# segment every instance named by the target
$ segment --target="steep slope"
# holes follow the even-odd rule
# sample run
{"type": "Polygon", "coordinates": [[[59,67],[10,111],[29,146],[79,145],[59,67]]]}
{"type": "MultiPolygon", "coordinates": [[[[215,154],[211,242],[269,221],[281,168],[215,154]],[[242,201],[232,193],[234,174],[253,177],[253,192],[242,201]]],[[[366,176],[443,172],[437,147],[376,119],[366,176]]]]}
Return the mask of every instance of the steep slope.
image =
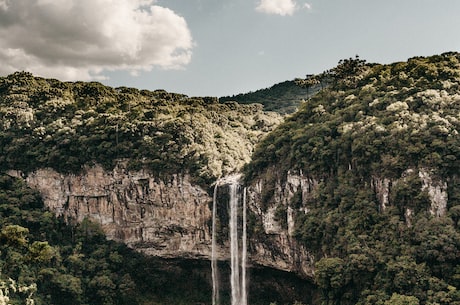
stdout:
{"type": "MultiPolygon", "coordinates": [[[[96,221],[110,238],[124,242],[137,249],[160,257],[191,258],[197,266],[210,255],[211,187],[218,177],[237,171],[253,157],[244,170],[249,210],[248,221],[250,263],[294,272],[314,282],[323,299],[317,301],[315,288],[311,288],[308,280],[291,292],[293,298],[303,289],[308,289],[301,300],[314,304],[455,304],[459,303],[460,255],[460,160],[460,53],[447,53],[427,58],[418,57],[390,65],[367,64],[358,58],[341,61],[337,67],[310,80],[320,80],[325,88],[301,102],[300,109],[275,129],[281,120],[280,116],[263,112],[260,105],[240,105],[234,102],[219,103],[213,98],[193,98],[161,91],[150,92],[127,88],[109,88],[96,83],[66,83],[34,77],[27,73],[17,73],[0,79],[0,167],[10,175],[21,177],[40,192],[46,207],[70,223],[75,220],[87,223],[87,218],[96,221]]],[[[220,202],[220,260],[227,259],[226,201],[220,202]]],[[[172,283],[160,278],[156,288],[161,289],[172,283]]],[[[197,275],[196,280],[209,281],[208,273],[197,275]]],[[[223,197],[228,197],[223,187],[216,192],[223,197]]],[[[293,286],[274,283],[287,291],[293,286]]],[[[198,295],[193,301],[201,301],[208,296],[198,295]]],[[[278,300],[295,301],[283,295],[278,300]]],[[[3,207],[7,210],[17,199],[3,207]]]]}
{"type": "MultiPolygon", "coordinates": [[[[190,260],[178,258],[168,259],[143,255],[121,243],[106,240],[104,233],[98,225],[86,219],[81,222],[65,223],[62,218],[57,218],[44,208],[41,194],[25,185],[24,181],[0,173],[0,300],[2,304],[69,305],[91,304],[96,305],[119,304],[117,305],[209,304],[211,299],[210,274],[209,260],[190,260]]],[[[309,285],[290,274],[268,269],[258,269],[251,273],[251,285],[253,289],[250,300],[252,304],[265,305],[274,300],[286,300],[301,299],[309,285]]],[[[226,266],[222,264],[222,276],[227,276],[228,271],[226,266]]]]}
{"type": "Polygon", "coordinates": [[[108,169],[113,168],[117,161],[124,158],[129,159],[129,168],[148,168],[161,174],[188,173],[196,180],[213,181],[217,177],[239,169],[249,161],[254,145],[266,133],[281,121],[278,115],[263,112],[260,105],[239,105],[235,103],[218,103],[217,98],[190,98],[184,95],[158,91],[153,92],[124,87],[115,89],[96,83],[66,83],[55,80],[35,77],[28,73],[16,73],[0,79],[0,162],[2,170],[13,169],[28,172],[38,168],[50,167],[60,172],[72,173],[79,172],[83,165],[101,164],[108,169]]]}
{"type": "Polygon", "coordinates": [[[230,96],[222,97],[218,98],[220,102],[231,101],[235,101],[241,104],[247,104],[256,103],[264,105],[264,109],[267,111],[274,111],[283,114],[289,114],[295,112],[298,108],[302,101],[306,99],[320,90],[321,86],[317,84],[308,88],[299,86],[295,81],[291,80],[292,81],[285,81],[274,85],[268,88],[262,89],[252,92],[230,96]]]}
{"type": "MultiPolygon", "coordinates": [[[[174,277],[189,273],[193,265],[197,266],[196,286],[209,278],[209,266],[206,262],[210,255],[210,223],[212,200],[209,189],[218,177],[238,170],[249,161],[255,144],[281,121],[281,116],[263,111],[261,105],[240,105],[234,102],[218,103],[216,98],[194,98],[162,91],[149,92],[130,88],[110,88],[97,83],[66,83],[56,80],[39,78],[23,71],[0,79],[0,170],[11,176],[21,178],[40,193],[45,209],[52,212],[67,224],[89,224],[97,230],[102,250],[102,232],[110,239],[122,242],[134,249],[156,256],[151,262],[166,263],[166,267],[146,271],[166,273],[152,282],[154,293],[150,298],[164,304],[164,297],[174,297],[173,287],[181,282],[174,283],[174,277]],[[170,263],[164,258],[176,260],[170,263]],[[192,263],[183,262],[192,258],[192,263]]],[[[75,305],[93,296],[78,282],[87,281],[86,275],[102,280],[108,287],[90,288],[93,292],[103,294],[104,289],[112,290],[119,285],[104,269],[101,275],[88,272],[83,278],[76,275],[50,274],[50,279],[64,278],[73,289],[67,299],[76,298],[75,305]]],[[[203,286],[205,290],[189,297],[183,295],[197,289],[184,289],[171,304],[200,302],[210,294],[209,287],[203,286]]],[[[281,286],[279,294],[276,288],[264,288],[283,299],[290,299],[283,290],[291,289],[291,284],[255,282],[259,287],[281,286]]],[[[23,276],[2,267],[5,276],[16,280],[23,276]]],[[[219,252],[221,261],[228,257],[225,240],[219,252]]],[[[42,287],[38,287],[41,297],[54,298],[42,287]]],[[[255,304],[271,301],[260,296],[255,304]]],[[[263,269],[260,274],[278,274],[263,269]]],[[[120,304],[131,304],[130,301],[118,299],[120,304]]],[[[108,260],[109,268],[118,268],[108,260]]],[[[29,229],[24,223],[18,223],[22,227],[29,229]]],[[[5,206],[13,205],[6,201],[5,206]]],[[[74,244],[65,247],[78,247],[74,244]]],[[[305,287],[303,282],[297,286],[305,287]]],[[[6,255],[11,252],[1,251],[6,255]]]]}
{"type": "Polygon", "coordinates": [[[260,143],[245,171],[254,213],[262,227],[260,231],[293,240],[307,249],[313,258],[315,283],[322,292],[324,304],[457,304],[460,300],[459,286],[460,272],[460,212],[460,53],[446,53],[426,58],[418,57],[389,65],[367,64],[357,58],[342,61],[328,75],[330,85],[303,104],[300,109],[260,143]]]}

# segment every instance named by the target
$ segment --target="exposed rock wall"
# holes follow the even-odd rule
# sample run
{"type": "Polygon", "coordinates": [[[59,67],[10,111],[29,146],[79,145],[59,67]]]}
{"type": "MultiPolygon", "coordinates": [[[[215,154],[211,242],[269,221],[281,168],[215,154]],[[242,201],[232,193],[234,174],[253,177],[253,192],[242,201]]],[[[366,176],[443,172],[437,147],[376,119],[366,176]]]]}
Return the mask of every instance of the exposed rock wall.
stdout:
{"type": "Polygon", "coordinates": [[[437,179],[426,169],[420,169],[418,175],[422,182],[422,190],[427,190],[429,196],[431,201],[430,213],[439,217],[445,215],[447,211],[448,196],[447,191],[448,187],[447,182],[437,179]]]}
{"type": "MultiPolygon", "coordinates": [[[[46,206],[57,215],[79,221],[88,218],[99,223],[109,239],[124,242],[129,246],[148,254],[168,258],[177,257],[199,259],[209,259],[211,255],[211,237],[212,197],[202,188],[192,183],[188,175],[175,175],[161,179],[146,170],[129,171],[122,162],[111,171],[107,171],[99,166],[89,167],[80,175],[64,175],[50,169],[41,169],[31,173],[25,178],[29,185],[39,190],[42,195],[46,206]]],[[[247,187],[247,204],[260,226],[258,234],[249,237],[249,260],[251,264],[267,266],[281,270],[294,272],[304,277],[312,277],[314,273],[314,258],[309,251],[308,247],[297,242],[294,236],[295,230],[295,214],[300,213],[308,213],[306,202],[313,197],[319,182],[300,173],[289,172],[283,177],[277,177],[274,184],[262,179],[257,180],[247,187]],[[279,206],[285,207],[285,220],[277,219],[276,211],[279,206]],[[267,202],[263,194],[267,191],[271,192],[271,201],[267,202]],[[293,206],[293,198],[301,203],[293,206]]],[[[439,216],[446,214],[447,198],[447,184],[437,179],[427,170],[419,170],[418,175],[422,183],[422,190],[426,190],[431,200],[430,213],[439,216]]],[[[373,177],[371,185],[379,202],[382,213],[391,203],[391,188],[405,178],[391,180],[387,178],[373,177]]],[[[229,258],[228,233],[223,227],[218,251],[218,259],[225,260],[229,258]]],[[[223,200],[219,205],[220,225],[224,227],[228,225],[228,204],[223,200]]],[[[406,215],[409,226],[411,215],[406,215]]],[[[226,194],[223,188],[219,193],[226,194]]]]}
{"type": "MultiPolygon", "coordinates": [[[[422,191],[427,191],[431,204],[429,210],[430,214],[440,217],[445,215],[447,211],[448,195],[447,191],[448,187],[447,182],[438,177],[425,168],[421,168],[417,170],[422,186],[422,191]]],[[[384,211],[387,206],[391,204],[390,198],[392,187],[404,181],[406,175],[414,173],[415,169],[407,169],[401,178],[392,180],[388,178],[375,176],[372,178],[371,185],[373,188],[380,205],[380,210],[384,211]]]]}
{"type": "Polygon", "coordinates": [[[274,192],[272,197],[273,201],[268,204],[263,202],[263,197],[264,189],[274,187],[259,179],[248,188],[248,205],[262,223],[264,237],[264,241],[260,243],[251,243],[252,247],[256,248],[252,252],[252,256],[254,260],[261,262],[265,265],[285,270],[292,271],[304,277],[312,277],[314,273],[314,259],[306,247],[297,242],[293,235],[294,233],[294,214],[298,212],[308,213],[308,209],[302,207],[298,210],[294,210],[289,203],[296,194],[300,194],[302,202],[310,197],[317,186],[317,181],[311,178],[302,175],[302,173],[294,174],[289,172],[284,179],[280,179],[275,182],[274,192]],[[286,216],[286,227],[283,227],[275,218],[276,210],[279,205],[285,206],[287,211],[286,216]]]}
{"type": "Polygon", "coordinates": [[[210,238],[209,222],[211,215],[209,205],[212,199],[202,188],[192,185],[188,176],[173,175],[166,181],[159,179],[146,171],[129,171],[120,163],[113,171],[106,171],[98,166],[87,168],[82,175],[63,175],[49,169],[42,169],[30,174],[26,179],[29,185],[39,190],[47,207],[56,214],[81,221],[86,217],[100,223],[108,238],[123,242],[130,246],[152,255],[157,255],[163,257],[206,257],[210,255],[210,238]]]}
{"type": "MultiPolygon", "coordinates": [[[[267,187],[272,189],[273,185],[261,179],[254,182],[249,188],[249,207],[255,213],[262,224],[265,236],[263,243],[251,243],[256,248],[253,252],[253,259],[266,265],[293,271],[303,276],[310,277],[314,275],[314,258],[309,252],[308,248],[296,241],[294,237],[295,219],[296,213],[308,213],[307,201],[312,198],[319,184],[314,178],[303,175],[301,171],[297,173],[290,172],[284,177],[277,176],[270,202],[264,202],[264,193],[267,187]],[[279,206],[283,206],[286,210],[286,219],[282,222],[276,219],[276,211],[279,206]],[[301,201],[301,205],[294,208],[291,201],[296,196],[301,196],[296,199],[301,201]],[[284,228],[281,223],[287,223],[284,228]]],[[[429,211],[432,215],[441,216],[445,215],[447,204],[447,183],[438,178],[427,169],[418,169],[418,175],[422,184],[422,191],[427,191],[431,202],[429,211]]],[[[392,204],[390,199],[393,186],[399,183],[403,183],[404,177],[394,180],[387,178],[373,177],[371,183],[380,207],[380,211],[384,213],[386,208],[392,204]]],[[[407,224],[410,226],[413,213],[411,209],[407,208],[405,214],[407,224]]]]}
{"type": "MultiPolygon", "coordinates": [[[[29,174],[25,179],[30,186],[39,190],[47,207],[57,215],[79,221],[88,218],[99,223],[109,239],[124,242],[129,246],[147,254],[168,258],[176,257],[198,259],[209,259],[211,255],[211,237],[212,197],[202,188],[193,184],[189,176],[173,175],[168,180],[160,179],[146,170],[128,171],[122,162],[110,172],[99,166],[89,167],[80,175],[63,175],[51,169],[41,169],[29,174]]],[[[249,238],[249,264],[267,266],[286,271],[294,271],[303,276],[310,276],[312,272],[312,261],[305,249],[297,244],[292,236],[277,225],[270,210],[265,212],[260,209],[260,195],[249,187],[248,198],[249,208],[263,219],[263,225],[266,230],[266,235],[263,239],[249,238]]],[[[308,185],[303,178],[292,176],[286,186],[277,186],[279,201],[287,200],[303,185],[308,185]]],[[[229,260],[229,249],[228,236],[224,235],[218,250],[218,260],[229,260]]],[[[223,227],[227,226],[228,203],[223,200],[219,203],[218,213],[221,217],[223,227]]],[[[222,197],[226,198],[227,186],[224,179],[219,191],[222,197]]],[[[290,220],[291,234],[293,230],[293,222],[290,220]]],[[[20,173],[9,172],[17,177],[20,173]]]]}

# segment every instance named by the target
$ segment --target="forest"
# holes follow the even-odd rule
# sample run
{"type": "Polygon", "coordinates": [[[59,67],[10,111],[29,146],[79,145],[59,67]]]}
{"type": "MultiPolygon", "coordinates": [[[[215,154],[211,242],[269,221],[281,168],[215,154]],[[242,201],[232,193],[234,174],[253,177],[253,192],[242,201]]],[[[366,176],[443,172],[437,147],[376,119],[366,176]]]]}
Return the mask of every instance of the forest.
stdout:
{"type": "MultiPolygon", "coordinates": [[[[296,238],[314,251],[316,258],[315,282],[321,291],[323,304],[460,304],[460,230],[460,180],[458,175],[460,163],[460,53],[447,53],[437,56],[412,58],[407,61],[389,65],[369,64],[357,57],[341,61],[337,67],[316,77],[316,82],[305,80],[299,83],[304,86],[323,81],[328,86],[306,101],[299,109],[258,145],[251,162],[245,168],[246,179],[250,181],[262,177],[273,184],[289,171],[296,170],[319,181],[319,186],[311,198],[303,201],[299,193],[289,204],[292,209],[309,211],[296,213],[296,238]],[[422,172],[428,172],[439,184],[446,183],[448,201],[445,213],[439,215],[430,210],[430,196],[422,181],[422,172]],[[394,180],[387,206],[382,206],[376,197],[375,181],[381,179],[394,180]]],[[[277,211],[280,220],[286,213],[287,206],[279,206],[277,211]]],[[[266,201],[274,200],[267,194],[266,201]]]]}
{"type": "Polygon", "coordinates": [[[26,173],[38,168],[49,167],[66,174],[81,171],[83,165],[99,164],[110,169],[121,159],[129,159],[130,168],[148,168],[164,175],[172,173],[187,172],[197,179],[198,183],[209,183],[218,177],[240,168],[249,161],[254,146],[262,136],[273,129],[281,120],[280,114],[264,112],[260,104],[242,105],[232,102],[219,103],[217,98],[209,97],[191,98],[181,94],[169,93],[163,90],[151,91],[123,87],[113,88],[94,82],[64,82],[36,77],[26,72],[19,72],[0,79],[0,170],[12,169],[20,170],[26,173]]]}
{"type": "MultiPolygon", "coordinates": [[[[179,172],[190,174],[196,183],[208,190],[216,178],[241,170],[246,185],[261,178],[273,187],[291,171],[296,171],[318,182],[318,186],[307,199],[296,193],[287,206],[281,205],[276,208],[276,219],[284,226],[288,209],[295,211],[294,238],[310,250],[316,260],[314,277],[308,280],[313,292],[312,305],[400,305],[460,305],[460,53],[451,52],[428,57],[413,57],[406,61],[385,65],[367,62],[358,57],[341,60],[336,67],[322,73],[271,87],[277,92],[271,100],[264,92],[219,99],[210,97],[194,98],[161,90],[151,91],[123,87],[111,88],[98,83],[68,82],[41,78],[19,71],[0,80],[0,304],[141,304],[209,304],[210,300],[209,281],[203,273],[203,262],[181,261],[171,262],[143,255],[121,244],[107,240],[99,226],[88,219],[80,223],[66,222],[45,209],[37,191],[28,188],[24,181],[7,175],[8,170],[16,170],[25,175],[37,169],[49,167],[61,173],[79,173],[87,166],[99,164],[110,170],[120,160],[128,160],[131,169],[146,168],[163,177],[179,172]],[[434,210],[432,196],[426,186],[426,176],[447,193],[447,205],[434,210]],[[377,197],[377,181],[389,181],[389,197],[384,205],[377,197]],[[285,98],[287,105],[278,101],[285,98]]],[[[261,304],[300,304],[294,300],[280,302],[274,299],[266,299],[254,292],[261,304]]],[[[267,204],[274,202],[273,193],[268,191],[263,197],[267,204]]],[[[252,229],[251,234],[262,234],[252,229]]]]}
{"type": "Polygon", "coordinates": [[[268,111],[273,111],[284,115],[294,113],[298,109],[300,102],[320,90],[321,86],[317,83],[316,86],[307,87],[298,85],[298,80],[293,80],[289,81],[285,81],[274,85],[269,88],[259,90],[252,92],[230,96],[220,97],[218,102],[235,101],[242,104],[251,104],[256,103],[264,105],[264,109],[268,111]]]}

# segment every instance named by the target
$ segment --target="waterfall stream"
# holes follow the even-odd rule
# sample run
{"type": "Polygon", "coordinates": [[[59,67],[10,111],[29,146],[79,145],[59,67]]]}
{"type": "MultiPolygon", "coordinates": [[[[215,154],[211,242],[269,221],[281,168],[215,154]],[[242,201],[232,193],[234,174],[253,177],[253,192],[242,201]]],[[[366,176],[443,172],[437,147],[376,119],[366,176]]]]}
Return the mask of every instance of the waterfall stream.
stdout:
{"type": "MultiPolygon", "coordinates": [[[[243,189],[242,202],[240,206],[241,192],[241,187],[238,181],[238,176],[232,176],[225,179],[226,184],[229,188],[229,227],[230,249],[230,262],[231,272],[230,276],[231,292],[231,305],[247,305],[247,281],[246,277],[247,253],[247,229],[246,224],[247,220],[246,209],[246,188],[243,189]],[[241,220],[238,216],[241,207],[241,220]],[[241,221],[241,227],[239,227],[239,218],[241,221]],[[241,231],[241,236],[238,235],[241,231]]],[[[217,181],[215,186],[213,200],[212,223],[212,256],[211,261],[213,288],[212,301],[212,305],[219,305],[219,289],[217,263],[216,250],[217,252],[216,237],[217,199],[217,190],[221,181],[217,181]]]]}
{"type": "Polygon", "coordinates": [[[216,232],[217,200],[217,196],[218,182],[217,180],[214,190],[213,199],[212,222],[212,244],[211,259],[212,281],[213,290],[212,297],[212,305],[219,305],[219,290],[218,271],[217,267],[216,246],[216,232]]]}
{"type": "Polygon", "coordinates": [[[243,203],[242,216],[243,224],[242,232],[243,230],[242,237],[242,258],[241,267],[242,271],[241,286],[241,301],[240,305],[247,305],[247,288],[246,277],[247,255],[247,213],[246,215],[247,205],[246,196],[247,191],[246,186],[243,190],[243,203]]]}
{"type": "Polygon", "coordinates": [[[239,263],[238,238],[238,191],[237,193],[238,186],[235,182],[230,185],[230,220],[229,224],[230,236],[231,266],[231,283],[232,301],[232,305],[239,305],[239,301],[241,296],[240,291],[240,287],[241,289],[239,270],[240,272],[239,263]]]}

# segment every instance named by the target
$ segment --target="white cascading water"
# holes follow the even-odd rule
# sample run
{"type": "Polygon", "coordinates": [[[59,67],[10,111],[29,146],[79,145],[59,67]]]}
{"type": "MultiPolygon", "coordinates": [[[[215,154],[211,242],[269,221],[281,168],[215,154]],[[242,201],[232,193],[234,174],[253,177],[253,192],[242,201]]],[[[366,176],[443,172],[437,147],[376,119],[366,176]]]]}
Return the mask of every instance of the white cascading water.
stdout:
{"type": "Polygon", "coordinates": [[[237,190],[238,186],[235,182],[230,185],[230,200],[230,220],[229,224],[230,238],[231,262],[231,279],[230,277],[231,285],[232,301],[232,305],[239,305],[240,297],[241,297],[240,290],[241,284],[240,286],[239,263],[238,238],[238,194],[237,190]]]}
{"type": "MultiPolygon", "coordinates": [[[[229,186],[229,222],[230,252],[231,256],[230,260],[231,270],[230,280],[231,288],[231,305],[247,305],[247,285],[246,276],[247,254],[247,229],[246,225],[247,221],[246,208],[246,187],[243,191],[242,214],[241,258],[239,248],[238,221],[239,199],[240,197],[238,180],[238,176],[231,176],[221,182],[227,182],[229,186]]],[[[216,252],[217,248],[216,241],[217,195],[217,191],[220,180],[216,182],[213,199],[212,224],[212,256],[211,261],[213,288],[212,301],[212,305],[219,305],[219,288],[217,262],[216,252]]]]}
{"type": "Polygon", "coordinates": [[[242,259],[241,266],[242,270],[241,287],[241,301],[240,305],[247,305],[247,289],[246,276],[247,254],[247,217],[246,210],[247,200],[246,202],[247,191],[246,186],[243,191],[243,203],[242,218],[243,222],[242,245],[242,259]]]}
{"type": "Polygon", "coordinates": [[[216,247],[216,232],[217,200],[217,196],[218,182],[217,180],[214,190],[213,199],[212,222],[212,248],[211,259],[212,281],[213,286],[212,301],[212,305],[219,305],[219,291],[218,270],[217,266],[216,247]]]}

